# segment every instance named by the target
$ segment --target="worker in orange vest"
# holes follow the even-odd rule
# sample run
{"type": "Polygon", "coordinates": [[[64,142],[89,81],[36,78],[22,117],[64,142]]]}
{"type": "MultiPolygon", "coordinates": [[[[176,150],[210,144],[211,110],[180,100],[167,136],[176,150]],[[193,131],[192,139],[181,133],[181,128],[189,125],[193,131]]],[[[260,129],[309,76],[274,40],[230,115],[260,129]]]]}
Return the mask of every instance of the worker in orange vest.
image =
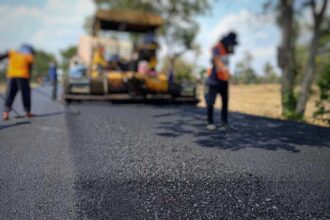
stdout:
{"type": "Polygon", "coordinates": [[[213,116],[214,106],[217,94],[220,93],[222,100],[222,109],[221,114],[222,124],[225,128],[228,123],[228,96],[230,73],[228,68],[229,66],[229,56],[234,53],[234,47],[238,44],[237,40],[237,36],[234,32],[230,32],[230,33],[221,39],[212,49],[212,67],[208,71],[208,76],[206,82],[206,96],[207,109],[208,121],[207,130],[214,130],[217,128],[214,124],[213,116]]]}
{"type": "Polygon", "coordinates": [[[5,109],[3,113],[3,120],[9,120],[9,114],[12,108],[13,103],[18,90],[21,90],[24,109],[27,117],[32,117],[33,115],[31,112],[31,91],[30,87],[29,80],[31,76],[31,72],[33,61],[34,50],[32,46],[25,44],[20,47],[19,51],[10,50],[4,54],[0,54],[0,61],[4,59],[8,58],[9,62],[8,63],[7,77],[8,79],[7,84],[7,88],[5,102],[5,109]]]}

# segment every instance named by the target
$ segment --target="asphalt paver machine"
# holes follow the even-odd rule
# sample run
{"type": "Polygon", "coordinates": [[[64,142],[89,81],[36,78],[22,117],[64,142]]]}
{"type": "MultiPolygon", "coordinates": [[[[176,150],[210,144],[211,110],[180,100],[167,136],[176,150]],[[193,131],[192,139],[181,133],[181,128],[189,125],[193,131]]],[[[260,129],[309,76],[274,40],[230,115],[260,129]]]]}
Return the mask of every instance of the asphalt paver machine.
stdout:
{"type": "Polygon", "coordinates": [[[149,99],[168,99],[193,103],[197,103],[196,92],[196,84],[191,82],[181,83],[177,83],[169,78],[167,73],[161,73],[156,70],[157,62],[157,53],[159,46],[155,39],[155,32],[164,24],[164,20],[158,15],[139,11],[129,10],[98,10],[95,14],[92,21],[92,35],[81,37],[77,50],[77,55],[71,60],[69,70],[67,76],[64,81],[64,98],[66,101],[81,100],[104,100],[149,99]]]}

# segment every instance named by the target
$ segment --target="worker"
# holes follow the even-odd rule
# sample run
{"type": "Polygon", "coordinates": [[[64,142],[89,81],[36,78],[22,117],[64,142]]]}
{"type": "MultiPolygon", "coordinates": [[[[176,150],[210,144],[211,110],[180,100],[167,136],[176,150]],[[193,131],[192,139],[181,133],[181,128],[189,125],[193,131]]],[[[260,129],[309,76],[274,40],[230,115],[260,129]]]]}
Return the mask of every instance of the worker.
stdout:
{"type": "Polygon", "coordinates": [[[107,62],[108,62],[108,68],[109,70],[118,71],[122,70],[121,67],[120,62],[120,58],[118,54],[113,54],[107,62]]]}
{"type": "Polygon", "coordinates": [[[238,44],[236,39],[237,37],[236,33],[230,32],[229,34],[219,40],[219,41],[212,49],[212,67],[208,71],[208,76],[206,82],[206,95],[207,111],[208,121],[207,130],[215,130],[216,128],[213,118],[214,105],[216,98],[217,94],[220,93],[222,102],[222,108],[221,112],[222,126],[226,129],[228,122],[228,98],[229,82],[230,76],[229,69],[229,55],[234,54],[234,47],[238,44]]]}
{"type": "Polygon", "coordinates": [[[98,71],[102,71],[103,69],[107,67],[108,64],[104,56],[104,48],[103,46],[98,44],[96,47],[96,50],[94,51],[93,58],[93,65],[98,71]]]}
{"type": "MultiPolygon", "coordinates": [[[[147,33],[143,40],[142,44],[139,45],[139,58],[138,58],[140,62],[147,62],[148,68],[148,72],[151,71],[155,71],[155,70],[157,66],[156,50],[158,49],[158,45],[155,33],[151,32],[147,33]]],[[[146,64],[141,64],[144,65],[146,64]]]]}
{"type": "Polygon", "coordinates": [[[0,55],[0,61],[7,58],[9,59],[7,75],[7,88],[5,102],[5,108],[3,114],[3,120],[9,120],[9,114],[12,108],[13,103],[18,90],[21,90],[24,109],[26,112],[26,116],[30,118],[34,115],[31,112],[31,91],[30,87],[29,80],[31,76],[31,72],[33,61],[34,50],[33,47],[27,44],[23,44],[18,51],[10,50],[4,54],[0,55]]]}
{"type": "Polygon", "coordinates": [[[92,58],[92,78],[96,78],[101,76],[105,76],[103,74],[103,70],[108,67],[108,64],[105,58],[104,53],[104,49],[102,45],[99,44],[98,43],[93,51],[92,58]]]}
{"type": "Polygon", "coordinates": [[[57,66],[55,62],[51,62],[49,66],[49,78],[52,85],[52,99],[55,100],[57,99],[57,66]]]}

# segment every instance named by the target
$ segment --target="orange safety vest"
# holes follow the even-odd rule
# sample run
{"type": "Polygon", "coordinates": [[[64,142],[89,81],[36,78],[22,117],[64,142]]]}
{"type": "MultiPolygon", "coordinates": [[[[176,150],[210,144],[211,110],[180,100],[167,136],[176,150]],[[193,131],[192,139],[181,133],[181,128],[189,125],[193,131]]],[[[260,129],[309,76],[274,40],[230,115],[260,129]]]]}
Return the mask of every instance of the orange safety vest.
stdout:
{"type": "MultiPolygon", "coordinates": [[[[225,81],[228,81],[230,78],[230,74],[228,69],[224,63],[219,59],[216,59],[218,60],[213,62],[217,62],[218,68],[219,68],[217,74],[218,79],[225,81]]],[[[220,51],[220,56],[228,55],[222,43],[219,43],[214,47],[220,51]]],[[[212,73],[212,68],[208,69],[208,75],[209,77],[212,73]]]]}
{"type": "Polygon", "coordinates": [[[12,50],[8,52],[9,61],[8,65],[7,78],[22,78],[29,79],[30,77],[30,67],[33,61],[33,56],[30,54],[26,54],[20,53],[12,50]]]}

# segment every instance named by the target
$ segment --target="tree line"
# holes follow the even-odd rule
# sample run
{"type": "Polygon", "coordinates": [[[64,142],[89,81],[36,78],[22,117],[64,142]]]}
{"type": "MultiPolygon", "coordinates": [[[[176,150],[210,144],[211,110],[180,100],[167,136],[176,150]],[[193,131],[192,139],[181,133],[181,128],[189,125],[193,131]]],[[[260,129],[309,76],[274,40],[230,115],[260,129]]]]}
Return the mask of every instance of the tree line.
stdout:
{"type": "MultiPolygon", "coordinates": [[[[75,55],[76,55],[76,46],[69,46],[69,47],[60,51],[60,58],[57,58],[53,53],[40,49],[36,49],[35,52],[34,61],[31,74],[32,74],[31,79],[32,81],[37,82],[48,76],[48,72],[50,63],[54,62],[58,65],[59,69],[63,70],[65,72],[68,70],[69,66],[70,59],[75,55]]],[[[6,78],[7,67],[7,63],[1,63],[0,66],[0,82],[5,82],[6,78]]]]}
{"type": "MultiPolygon", "coordinates": [[[[252,58],[248,53],[244,59],[236,64],[232,79],[232,83],[267,83],[280,82],[281,86],[282,108],[282,114],[285,118],[299,120],[303,119],[307,101],[309,97],[312,85],[316,82],[321,92],[318,104],[320,110],[319,115],[329,115],[328,105],[319,103],[329,103],[329,86],[323,82],[329,82],[330,38],[330,19],[325,12],[328,6],[328,0],[266,0],[264,7],[266,11],[275,12],[281,35],[281,41],[277,53],[277,57],[280,74],[275,73],[274,67],[267,62],[263,69],[263,75],[258,75],[251,66],[252,58]],[[311,40],[302,44],[298,40],[304,25],[299,21],[307,13],[311,14],[312,23],[306,26],[311,36],[311,40]]],[[[152,12],[159,14],[164,18],[165,22],[159,33],[167,48],[163,70],[170,71],[177,70],[177,80],[191,79],[191,72],[196,67],[194,63],[185,62],[181,56],[187,51],[194,51],[198,56],[200,49],[194,41],[199,28],[195,17],[209,12],[214,1],[210,0],[165,0],[161,1],[147,0],[93,0],[98,8],[125,9],[134,9],[152,12]]],[[[55,60],[54,56],[38,49],[36,62],[33,73],[33,79],[43,76],[48,67],[48,63],[55,60]]],[[[61,52],[61,66],[65,71],[68,67],[69,60],[75,53],[76,47],[71,47],[61,52]]],[[[89,22],[87,18],[85,26],[87,30],[89,22]]]]}
{"type": "Polygon", "coordinates": [[[283,116],[290,119],[295,119],[299,120],[303,119],[306,107],[307,101],[309,97],[312,85],[316,77],[316,73],[318,68],[317,61],[318,51],[322,43],[321,39],[323,33],[322,29],[328,19],[325,15],[325,12],[328,4],[328,0],[322,0],[318,1],[314,0],[300,0],[302,1],[287,0],[271,1],[269,0],[265,5],[265,9],[270,9],[275,11],[277,16],[277,23],[280,29],[281,35],[281,42],[278,51],[278,64],[281,69],[281,76],[282,112],[283,116]],[[299,35],[299,30],[302,26],[299,22],[300,14],[309,13],[312,15],[312,23],[310,28],[310,32],[312,36],[310,41],[307,46],[307,52],[306,57],[303,61],[301,72],[301,79],[297,82],[299,67],[297,60],[297,42],[299,35]],[[299,93],[295,92],[295,88],[298,83],[299,87],[299,93]]]}

